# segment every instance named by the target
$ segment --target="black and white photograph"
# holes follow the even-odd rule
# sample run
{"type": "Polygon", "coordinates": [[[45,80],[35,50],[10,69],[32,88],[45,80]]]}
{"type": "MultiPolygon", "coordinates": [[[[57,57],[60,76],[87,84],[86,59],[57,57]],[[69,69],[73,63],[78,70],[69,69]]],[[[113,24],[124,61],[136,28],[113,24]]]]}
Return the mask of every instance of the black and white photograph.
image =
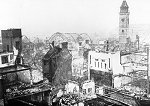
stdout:
{"type": "Polygon", "coordinates": [[[150,106],[150,0],[0,0],[0,106],[150,106]]]}

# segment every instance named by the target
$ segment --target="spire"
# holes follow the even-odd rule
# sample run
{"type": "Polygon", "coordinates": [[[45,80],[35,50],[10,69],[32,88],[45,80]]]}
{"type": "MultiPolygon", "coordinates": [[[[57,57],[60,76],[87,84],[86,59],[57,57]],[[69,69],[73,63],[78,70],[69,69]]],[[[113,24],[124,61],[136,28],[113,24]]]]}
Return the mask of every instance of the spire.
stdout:
{"type": "Polygon", "coordinates": [[[128,8],[129,8],[127,3],[126,0],[123,0],[122,4],[120,8],[120,13],[128,13],[128,8]]]}

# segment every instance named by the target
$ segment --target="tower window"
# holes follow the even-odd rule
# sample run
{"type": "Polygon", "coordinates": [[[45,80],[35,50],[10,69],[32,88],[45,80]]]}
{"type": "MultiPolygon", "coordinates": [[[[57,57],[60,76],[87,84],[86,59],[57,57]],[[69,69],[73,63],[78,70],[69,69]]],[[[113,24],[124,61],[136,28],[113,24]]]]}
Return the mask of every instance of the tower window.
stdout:
{"type": "Polygon", "coordinates": [[[82,44],[82,42],[79,42],[79,46],[83,45],[82,44]]]}
{"type": "Polygon", "coordinates": [[[125,19],[121,19],[121,20],[123,23],[125,19]]]}
{"type": "Polygon", "coordinates": [[[124,30],[121,31],[124,33],[124,30]]]}

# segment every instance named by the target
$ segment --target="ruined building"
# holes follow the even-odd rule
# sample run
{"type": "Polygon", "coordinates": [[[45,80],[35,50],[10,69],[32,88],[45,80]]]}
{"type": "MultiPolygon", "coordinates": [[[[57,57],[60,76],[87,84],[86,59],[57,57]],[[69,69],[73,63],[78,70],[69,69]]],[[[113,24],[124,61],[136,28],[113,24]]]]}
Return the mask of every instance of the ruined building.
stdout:
{"type": "Polygon", "coordinates": [[[8,51],[6,52],[13,51],[13,46],[18,50],[21,52],[22,48],[22,36],[21,29],[6,29],[8,30],[3,30],[1,31],[2,37],[3,51],[8,51]]]}
{"type": "Polygon", "coordinates": [[[68,47],[67,48],[68,43],[67,42],[63,42],[62,44],[62,48],[61,48],[57,46],[56,46],[49,50],[45,56],[44,57],[42,61],[43,61],[43,73],[46,78],[48,78],[48,80],[52,83],[56,85],[63,85],[67,80],[71,78],[71,69],[72,59],[72,55],[71,55],[69,50],[67,49],[68,47]]]}
{"type": "Polygon", "coordinates": [[[18,50],[18,54],[16,62],[19,63],[21,62],[20,58],[21,60],[22,45],[22,34],[21,29],[8,29],[6,30],[1,30],[2,42],[3,53],[4,52],[11,52],[16,50],[14,49],[18,50]]]}

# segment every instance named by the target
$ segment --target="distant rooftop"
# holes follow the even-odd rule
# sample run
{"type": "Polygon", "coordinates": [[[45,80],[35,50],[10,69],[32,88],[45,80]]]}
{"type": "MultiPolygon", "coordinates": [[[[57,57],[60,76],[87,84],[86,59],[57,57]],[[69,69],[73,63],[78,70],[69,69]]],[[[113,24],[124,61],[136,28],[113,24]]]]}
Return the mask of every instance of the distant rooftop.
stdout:
{"type": "Polygon", "coordinates": [[[64,41],[62,42],[73,42],[78,43],[80,41],[85,40],[89,40],[91,43],[91,39],[88,34],[84,33],[79,33],[81,34],[77,33],[63,33],[57,32],[55,33],[51,36],[49,40],[50,42],[58,40],[58,38],[62,38],[60,39],[64,41]]]}

